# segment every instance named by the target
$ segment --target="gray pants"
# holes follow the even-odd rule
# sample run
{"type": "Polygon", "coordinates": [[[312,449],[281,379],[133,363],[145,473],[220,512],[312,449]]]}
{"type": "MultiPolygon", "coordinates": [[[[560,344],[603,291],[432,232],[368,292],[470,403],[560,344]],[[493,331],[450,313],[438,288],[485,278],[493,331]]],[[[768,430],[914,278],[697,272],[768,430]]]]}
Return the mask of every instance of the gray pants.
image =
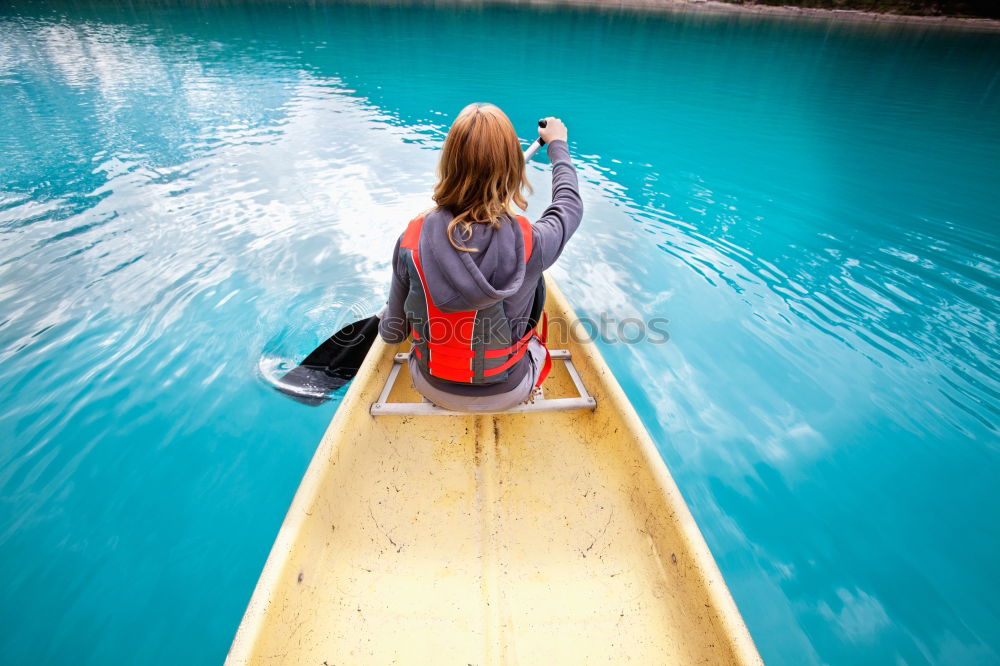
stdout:
{"type": "Polygon", "coordinates": [[[524,402],[531,394],[545,361],[545,348],[537,338],[532,337],[527,344],[526,356],[530,367],[524,378],[516,388],[504,393],[486,396],[465,396],[448,393],[430,385],[423,376],[414,355],[410,356],[408,365],[414,388],[422,395],[433,403],[443,408],[455,411],[472,412],[486,412],[503,411],[524,402]]]}

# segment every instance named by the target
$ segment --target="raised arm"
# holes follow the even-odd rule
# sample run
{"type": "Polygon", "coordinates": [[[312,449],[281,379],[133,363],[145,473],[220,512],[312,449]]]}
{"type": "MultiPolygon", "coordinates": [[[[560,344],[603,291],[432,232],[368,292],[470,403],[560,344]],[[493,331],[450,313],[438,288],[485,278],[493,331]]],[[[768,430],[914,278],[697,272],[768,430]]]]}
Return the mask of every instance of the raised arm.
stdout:
{"type": "Polygon", "coordinates": [[[541,258],[543,270],[555,263],[569,239],[579,226],[583,212],[583,204],[579,193],[577,175],[569,154],[566,127],[558,118],[548,119],[547,127],[538,129],[540,136],[546,141],[548,154],[552,165],[552,202],[533,225],[533,233],[536,250],[541,258]]]}

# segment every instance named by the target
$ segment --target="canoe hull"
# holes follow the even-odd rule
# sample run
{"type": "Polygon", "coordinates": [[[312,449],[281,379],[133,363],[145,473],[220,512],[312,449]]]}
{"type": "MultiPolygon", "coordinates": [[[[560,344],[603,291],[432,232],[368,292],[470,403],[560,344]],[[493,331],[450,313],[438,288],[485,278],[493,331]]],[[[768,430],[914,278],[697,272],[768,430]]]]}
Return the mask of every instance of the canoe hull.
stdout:
{"type": "MultiPolygon", "coordinates": [[[[550,281],[547,307],[554,346],[569,349],[586,386],[597,400],[598,409],[528,414],[437,416],[370,416],[369,409],[384,384],[398,347],[376,343],[340,406],[307,471],[273,547],[227,659],[228,664],[659,664],[760,664],[760,659],[709,551],[678,490],[637,415],[594,345],[570,337],[575,315],[556,285],[550,281]]],[[[557,368],[546,384],[546,396],[574,393],[569,377],[557,368]]],[[[406,377],[401,377],[389,400],[418,400],[406,377]]]]}

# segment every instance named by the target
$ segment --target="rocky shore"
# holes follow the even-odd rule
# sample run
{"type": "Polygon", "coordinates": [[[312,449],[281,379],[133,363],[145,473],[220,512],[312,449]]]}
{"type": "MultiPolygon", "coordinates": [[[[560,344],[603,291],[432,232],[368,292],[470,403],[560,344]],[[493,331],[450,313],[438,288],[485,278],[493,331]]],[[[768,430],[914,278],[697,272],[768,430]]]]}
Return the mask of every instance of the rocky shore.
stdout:
{"type": "MultiPolygon", "coordinates": [[[[1000,32],[1000,1],[984,0],[944,0],[937,2],[925,2],[918,0],[513,0],[513,4],[587,7],[609,9],[613,8],[652,11],[701,11],[715,13],[743,13],[763,15],[808,17],[818,19],[829,19],[952,26],[1000,32]]],[[[511,0],[486,0],[486,4],[511,0]]]]}

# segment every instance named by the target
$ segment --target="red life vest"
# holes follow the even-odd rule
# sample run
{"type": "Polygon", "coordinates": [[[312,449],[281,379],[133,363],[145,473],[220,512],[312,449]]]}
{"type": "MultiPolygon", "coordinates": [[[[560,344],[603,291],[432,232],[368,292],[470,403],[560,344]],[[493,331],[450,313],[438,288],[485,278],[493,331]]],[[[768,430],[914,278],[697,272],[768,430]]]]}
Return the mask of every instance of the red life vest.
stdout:
{"type": "MultiPolygon", "coordinates": [[[[419,279],[426,306],[426,319],[423,324],[424,336],[411,323],[411,333],[414,339],[413,350],[422,368],[438,379],[467,384],[491,384],[504,379],[506,372],[524,357],[530,339],[535,336],[545,346],[547,318],[544,312],[535,326],[511,345],[496,347],[473,339],[480,310],[449,313],[443,312],[437,308],[427,287],[419,252],[419,242],[424,219],[422,215],[410,221],[400,243],[400,250],[409,250],[419,279]]],[[[530,222],[523,216],[516,217],[522,232],[525,262],[530,258],[532,250],[532,230],[530,222]]],[[[541,386],[551,367],[551,358],[546,347],[546,360],[535,386],[541,386]]],[[[497,304],[495,311],[502,312],[502,302],[497,304]]]]}

